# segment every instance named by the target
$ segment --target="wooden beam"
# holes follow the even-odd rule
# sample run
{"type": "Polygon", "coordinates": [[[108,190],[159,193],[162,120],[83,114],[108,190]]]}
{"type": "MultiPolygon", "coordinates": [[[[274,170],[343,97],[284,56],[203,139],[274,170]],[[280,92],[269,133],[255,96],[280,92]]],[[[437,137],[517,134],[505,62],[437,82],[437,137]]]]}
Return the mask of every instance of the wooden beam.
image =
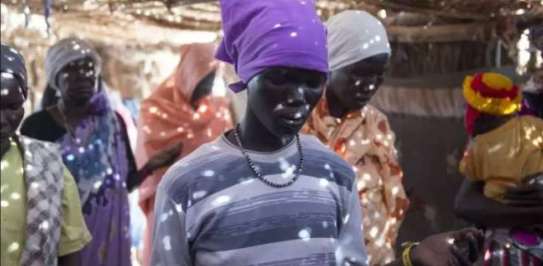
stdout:
{"type": "Polygon", "coordinates": [[[487,41],[492,38],[492,36],[494,25],[490,23],[472,23],[468,24],[443,25],[433,26],[427,26],[423,27],[419,26],[412,27],[404,26],[393,26],[387,27],[390,39],[392,42],[415,43],[442,42],[476,41],[487,41]]]}

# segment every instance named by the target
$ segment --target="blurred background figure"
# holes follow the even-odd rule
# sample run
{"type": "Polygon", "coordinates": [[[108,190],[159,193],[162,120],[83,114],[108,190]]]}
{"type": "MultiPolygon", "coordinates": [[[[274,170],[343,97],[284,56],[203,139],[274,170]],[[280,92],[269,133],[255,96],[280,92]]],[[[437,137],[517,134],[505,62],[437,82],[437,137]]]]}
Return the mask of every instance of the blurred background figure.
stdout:
{"type": "MultiPolygon", "coordinates": [[[[228,100],[223,97],[214,97],[213,92],[215,80],[223,77],[217,77],[219,62],[214,59],[215,44],[188,44],[182,46],[180,51],[181,59],[174,73],[157,88],[153,92],[151,96],[142,101],[138,124],[139,138],[136,152],[138,163],[142,165],[148,162],[150,156],[164,151],[177,150],[180,158],[190,153],[203,144],[215,139],[232,126],[228,100]]],[[[140,205],[146,216],[147,224],[144,237],[144,265],[149,265],[154,216],[154,206],[156,189],[166,169],[166,168],[150,176],[142,185],[139,196],[140,205]]]]}

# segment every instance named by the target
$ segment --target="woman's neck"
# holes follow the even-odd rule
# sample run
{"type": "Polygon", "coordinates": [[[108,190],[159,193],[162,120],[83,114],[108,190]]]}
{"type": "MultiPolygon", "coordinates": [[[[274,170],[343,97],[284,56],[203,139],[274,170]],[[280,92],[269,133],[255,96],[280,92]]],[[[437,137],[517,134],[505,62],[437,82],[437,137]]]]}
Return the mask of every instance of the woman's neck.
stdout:
{"type": "Polygon", "coordinates": [[[326,90],[326,94],[325,95],[327,102],[327,107],[330,114],[332,116],[336,118],[343,118],[349,111],[347,108],[343,107],[339,100],[332,91],[333,90],[326,90]]]}
{"type": "Polygon", "coordinates": [[[67,121],[64,121],[70,123],[71,125],[75,125],[76,124],[88,114],[88,104],[77,105],[75,104],[69,104],[62,102],[60,102],[58,106],[58,111],[65,117],[67,121]]]}
{"type": "Polygon", "coordinates": [[[269,152],[276,151],[284,147],[290,143],[294,137],[294,135],[290,135],[278,136],[274,134],[265,127],[263,123],[259,120],[253,112],[247,111],[245,116],[243,120],[240,124],[240,131],[239,133],[243,148],[249,150],[265,152],[269,152]]]}

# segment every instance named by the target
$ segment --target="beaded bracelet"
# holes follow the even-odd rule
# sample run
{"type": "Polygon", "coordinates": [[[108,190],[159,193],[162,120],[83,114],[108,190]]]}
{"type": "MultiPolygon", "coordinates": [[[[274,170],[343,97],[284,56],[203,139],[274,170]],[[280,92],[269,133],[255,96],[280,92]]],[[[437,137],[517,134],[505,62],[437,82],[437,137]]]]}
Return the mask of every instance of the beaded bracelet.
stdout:
{"type": "Polygon", "coordinates": [[[402,262],[404,266],[413,266],[413,264],[411,258],[411,253],[412,249],[418,245],[420,243],[416,242],[407,242],[402,244],[402,247],[404,247],[402,254],[402,262]]]}

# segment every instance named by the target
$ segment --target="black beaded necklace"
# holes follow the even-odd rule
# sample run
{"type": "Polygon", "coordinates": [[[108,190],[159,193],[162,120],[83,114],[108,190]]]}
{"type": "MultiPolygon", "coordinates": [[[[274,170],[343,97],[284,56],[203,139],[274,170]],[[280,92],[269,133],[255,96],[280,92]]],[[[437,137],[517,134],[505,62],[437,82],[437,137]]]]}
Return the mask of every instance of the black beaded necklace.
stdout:
{"type": "Polygon", "coordinates": [[[295,183],[299,176],[303,170],[303,166],[304,158],[301,144],[298,133],[295,135],[299,156],[299,162],[296,168],[294,177],[291,178],[288,182],[279,184],[271,181],[265,178],[262,174],[256,167],[254,163],[250,157],[248,153],[243,147],[241,142],[240,133],[240,126],[241,125],[237,124],[234,130],[234,134],[238,145],[242,153],[246,159],[249,167],[252,171],[255,176],[261,181],[267,185],[276,188],[282,188],[287,187],[295,183]]]}

